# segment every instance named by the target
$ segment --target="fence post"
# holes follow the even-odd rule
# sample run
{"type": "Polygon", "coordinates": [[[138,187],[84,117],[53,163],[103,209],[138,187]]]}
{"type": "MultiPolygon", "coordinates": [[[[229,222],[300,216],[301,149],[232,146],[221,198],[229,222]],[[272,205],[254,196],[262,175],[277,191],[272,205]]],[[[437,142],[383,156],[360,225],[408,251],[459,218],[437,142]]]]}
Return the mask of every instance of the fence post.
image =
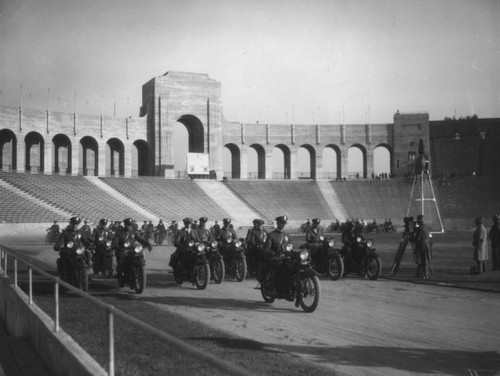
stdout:
{"type": "Polygon", "coordinates": [[[114,325],[113,323],[114,319],[113,314],[112,312],[108,310],[107,312],[108,318],[108,335],[109,367],[109,376],[114,376],[115,372],[114,361],[114,325]]]}
{"type": "Polygon", "coordinates": [[[57,280],[56,279],[55,286],[55,310],[54,327],[54,331],[57,332],[59,331],[59,284],[57,280]]]}
{"type": "Polygon", "coordinates": [[[17,259],[18,258],[14,257],[14,284],[15,288],[18,288],[18,281],[17,264],[17,259]]]}
{"type": "Polygon", "coordinates": [[[32,269],[30,266],[28,270],[29,274],[29,305],[32,305],[33,303],[32,279],[32,269]]]}

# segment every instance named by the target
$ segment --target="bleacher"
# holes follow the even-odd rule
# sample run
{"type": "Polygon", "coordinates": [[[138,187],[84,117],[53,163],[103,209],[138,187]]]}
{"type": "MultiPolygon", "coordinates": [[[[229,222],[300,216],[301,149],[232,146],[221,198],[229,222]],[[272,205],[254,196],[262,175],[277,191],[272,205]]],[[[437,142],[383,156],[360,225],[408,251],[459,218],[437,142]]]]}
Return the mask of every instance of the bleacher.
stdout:
{"type": "Polygon", "coordinates": [[[228,216],[194,181],[188,180],[170,180],[159,178],[154,178],[143,177],[139,178],[99,178],[104,182],[142,207],[162,218],[180,220],[186,217],[198,218],[202,216],[206,216],[211,219],[221,220],[228,216]]]}
{"type": "Polygon", "coordinates": [[[0,223],[41,223],[53,221],[63,221],[67,219],[60,215],[58,215],[43,206],[39,205],[34,202],[3,187],[0,187],[0,223]]]}
{"type": "MultiPolygon", "coordinates": [[[[123,203],[109,194],[103,191],[83,177],[79,176],[68,176],[18,173],[14,172],[0,172],[0,178],[43,202],[50,204],[60,209],[89,220],[94,223],[99,221],[99,219],[104,218],[115,220],[121,220],[128,217],[139,218],[143,218],[140,214],[123,205],[123,203]]],[[[56,219],[52,213],[38,217],[38,219],[32,216],[33,222],[51,222],[56,219]]],[[[5,203],[2,202],[0,206],[4,207],[5,203]]]]}
{"type": "Polygon", "coordinates": [[[261,213],[267,221],[273,222],[275,217],[279,215],[286,214],[290,220],[304,220],[308,218],[314,218],[331,219],[335,218],[328,204],[325,200],[318,187],[314,181],[289,180],[277,181],[247,180],[228,180],[225,184],[240,198],[257,212],[261,213]]]}

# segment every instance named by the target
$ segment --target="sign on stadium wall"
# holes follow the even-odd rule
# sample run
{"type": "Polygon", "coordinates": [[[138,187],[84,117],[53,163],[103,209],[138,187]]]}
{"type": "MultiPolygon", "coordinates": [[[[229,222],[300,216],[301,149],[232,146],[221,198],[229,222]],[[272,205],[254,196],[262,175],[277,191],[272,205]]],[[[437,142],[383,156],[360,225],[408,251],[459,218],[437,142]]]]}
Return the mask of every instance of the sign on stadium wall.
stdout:
{"type": "Polygon", "coordinates": [[[188,175],[209,175],[209,154],[205,153],[187,153],[187,171],[188,175]]]}

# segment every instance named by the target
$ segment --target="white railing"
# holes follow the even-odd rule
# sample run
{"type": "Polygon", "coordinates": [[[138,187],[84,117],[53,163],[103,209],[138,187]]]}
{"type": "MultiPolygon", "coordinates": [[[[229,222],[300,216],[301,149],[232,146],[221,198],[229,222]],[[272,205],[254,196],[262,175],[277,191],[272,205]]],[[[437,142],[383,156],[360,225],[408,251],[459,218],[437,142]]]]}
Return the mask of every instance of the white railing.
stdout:
{"type": "Polygon", "coordinates": [[[114,317],[116,316],[124,320],[128,323],[164,341],[191,356],[203,361],[228,374],[247,376],[253,375],[253,373],[231,364],[211,354],[202,351],[188,344],[137,319],[130,316],[124,312],[109,304],[105,303],[75,287],[48,273],[20,257],[10,248],[0,245],[0,275],[6,278],[10,278],[8,272],[8,262],[12,258],[12,268],[14,283],[14,288],[19,289],[18,282],[18,261],[28,268],[28,304],[33,306],[33,278],[32,273],[35,271],[54,283],[54,306],[55,310],[53,331],[57,333],[60,329],[59,322],[60,322],[59,299],[59,286],[66,288],[107,312],[108,346],[108,375],[115,376],[115,356],[114,317]]]}

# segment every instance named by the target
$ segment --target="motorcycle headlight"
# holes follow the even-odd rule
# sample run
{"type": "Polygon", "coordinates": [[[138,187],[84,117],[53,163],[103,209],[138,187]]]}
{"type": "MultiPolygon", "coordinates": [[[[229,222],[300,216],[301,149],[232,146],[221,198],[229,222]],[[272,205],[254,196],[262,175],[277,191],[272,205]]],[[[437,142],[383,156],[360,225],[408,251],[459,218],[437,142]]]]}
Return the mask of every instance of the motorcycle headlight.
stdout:
{"type": "Polygon", "coordinates": [[[227,241],[227,243],[232,243],[233,241],[233,239],[232,238],[228,238],[227,241]]]}
{"type": "Polygon", "coordinates": [[[293,249],[293,244],[289,243],[288,243],[285,248],[287,252],[288,251],[292,251],[293,249]]]}
{"type": "Polygon", "coordinates": [[[77,234],[75,237],[76,239],[80,239],[81,238],[81,234],[77,234]]]}
{"type": "Polygon", "coordinates": [[[323,241],[325,239],[324,236],[320,236],[320,240],[323,241]]]}
{"type": "Polygon", "coordinates": [[[218,245],[217,241],[213,241],[211,244],[211,247],[215,249],[215,247],[216,249],[218,245]]]}
{"type": "Polygon", "coordinates": [[[362,241],[361,237],[357,237],[356,240],[358,243],[362,241]]]}
{"type": "Polygon", "coordinates": [[[331,241],[330,239],[328,243],[329,247],[333,248],[335,244],[335,242],[333,239],[331,241]]]}
{"type": "Polygon", "coordinates": [[[201,243],[200,243],[197,248],[200,253],[204,251],[205,249],[205,244],[201,243]]]}
{"type": "Polygon", "coordinates": [[[77,248],[76,252],[78,255],[82,255],[85,251],[85,248],[82,246],[81,246],[77,248]]]}
{"type": "Polygon", "coordinates": [[[235,242],[235,247],[238,248],[242,246],[242,242],[239,240],[235,242]]]}
{"type": "Polygon", "coordinates": [[[143,250],[143,249],[142,245],[139,244],[135,246],[134,251],[134,252],[138,254],[142,252],[143,250]]]}
{"type": "Polygon", "coordinates": [[[126,241],[124,244],[125,247],[130,247],[131,244],[130,241],[126,241]]]}
{"type": "Polygon", "coordinates": [[[67,248],[73,248],[74,244],[74,242],[73,241],[69,241],[67,244],[67,248]]]}
{"type": "Polygon", "coordinates": [[[102,242],[104,239],[104,238],[105,237],[101,236],[97,239],[102,242]]]}
{"type": "Polygon", "coordinates": [[[108,247],[111,247],[112,241],[110,240],[109,239],[106,243],[107,248],[108,247]]]}
{"type": "Polygon", "coordinates": [[[373,241],[372,240],[368,240],[367,242],[367,246],[370,247],[372,247],[373,243],[373,241]]]}
{"type": "Polygon", "coordinates": [[[195,243],[194,240],[190,240],[188,244],[189,247],[193,247],[195,243]]]}
{"type": "Polygon", "coordinates": [[[307,250],[302,250],[300,253],[300,259],[303,261],[307,260],[309,257],[309,251],[307,250]]]}

